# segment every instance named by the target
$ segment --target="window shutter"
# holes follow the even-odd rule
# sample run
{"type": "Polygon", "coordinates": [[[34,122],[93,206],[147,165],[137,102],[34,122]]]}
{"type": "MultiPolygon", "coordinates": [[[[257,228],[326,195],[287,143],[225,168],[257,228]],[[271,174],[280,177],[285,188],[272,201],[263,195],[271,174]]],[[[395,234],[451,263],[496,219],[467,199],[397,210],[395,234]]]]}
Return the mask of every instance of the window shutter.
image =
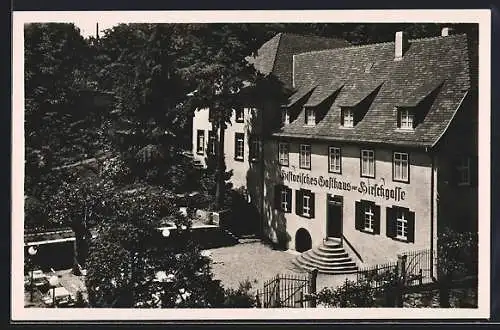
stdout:
{"type": "Polygon", "coordinates": [[[363,230],[363,222],[362,207],[362,203],[357,201],[355,203],[355,229],[358,230],[363,230]]]}
{"type": "Polygon", "coordinates": [[[308,192],[308,193],[310,197],[310,218],[314,218],[315,216],[315,194],[311,192],[308,192]]]}
{"type": "Polygon", "coordinates": [[[287,213],[291,213],[292,207],[292,189],[288,188],[286,188],[287,194],[287,199],[289,203],[289,204],[288,208],[287,213]]]}
{"type": "Polygon", "coordinates": [[[381,206],[373,204],[374,212],[374,221],[373,226],[374,234],[380,234],[380,207],[381,206]]]}
{"type": "Polygon", "coordinates": [[[413,243],[415,239],[415,213],[413,212],[408,212],[409,216],[407,224],[408,224],[408,228],[407,239],[408,242],[412,242],[413,243]]]}
{"type": "Polygon", "coordinates": [[[238,137],[237,133],[235,133],[234,140],[234,158],[237,158],[237,149],[238,143],[237,141],[238,137]]]}
{"type": "Polygon", "coordinates": [[[344,111],[346,110],[342,109],[341,110],[341,126],[344,126],[344,111]]]}
{"type": "Polygon", "coordinates": [[[459,181],[459,174],[458,167],[460,160],[460,158],[458,157],[453,157],[451,161],[450,172],[451,172],[450,179],[451,182],[449,183],[452,185],[458,185],[459,181]]]}
{"type": "Polygon", "coordinates": [[[302,205],[303,191],[301,190],[296,190],[296,214],[301,216],[303,212],[302,205]]]}
{"type": "Polygon", "coordinates": [[[276,185],[274,191],[275,192],[274,197],[275,209],[281,210],[282,209],[281,204],[281,192],[282,186],[280,185],[276,185]]]}
{"type": "Polygon", "coordinates": [[[393,208],[387,207],[386,210],[386,236],[392,238],[396,236],[396,226],[395,213],[395,209],[393,208]]]}

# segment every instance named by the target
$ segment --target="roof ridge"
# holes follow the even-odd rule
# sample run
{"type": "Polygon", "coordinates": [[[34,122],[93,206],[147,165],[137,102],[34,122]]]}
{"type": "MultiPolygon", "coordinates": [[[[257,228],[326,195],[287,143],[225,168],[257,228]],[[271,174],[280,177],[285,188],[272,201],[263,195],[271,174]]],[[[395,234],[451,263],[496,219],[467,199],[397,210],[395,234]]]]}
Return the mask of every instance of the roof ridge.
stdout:
{"type": "Polygon", "coordinates": [[[278,41],[277,46],[275,52],[273,56],[273,62],[272,64],[270,73],[271,73],[275,72],[277,56],[279,52],[280,47],[282,43],[282,38],[283,34],[284,33],[280,32],[274,37],[278,37],[278,41]]]}
{"type": "MultiPolygon", "coordinates": [[[[323,53],[331,51],[336,51],[348,49],[357,49],[367,47],[374,47],[379,45],[383,45],[392,44],[396,41],[387,41],[385,42],[374,43],[355,45],[351,45],[343,47],[332,48],[305,52],[294,54],[294,56],[309,54],[318,53],[323,53]]],[[[417,42],[433,40],[448,38],[455,38],[459,36],[462,37],[467,35],[465,32],[460,34],[456,34],[445,36],[437,36],[418,38],[413,39],[409,39],[408,42],[417,42]]]]}

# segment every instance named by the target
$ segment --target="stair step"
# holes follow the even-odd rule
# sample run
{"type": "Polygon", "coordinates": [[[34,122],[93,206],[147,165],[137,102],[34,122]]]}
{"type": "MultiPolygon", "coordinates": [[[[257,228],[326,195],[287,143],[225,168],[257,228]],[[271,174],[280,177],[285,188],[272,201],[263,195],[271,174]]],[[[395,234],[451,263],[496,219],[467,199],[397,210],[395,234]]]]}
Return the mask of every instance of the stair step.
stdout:
{"type": "Polygon", "coordinates": [[[351,264],[355,264],[350,257],[346,257],[334,259],[329,259],[321,258],[313,254],[302,254],[301,257],[308,260],[309,261],[317,263],[323,265],[340,265],[351,264]]]}
{"type": "Polygon", "coordinates": [[[323,258],[329,259],[333,259],[347,257],[349,256],[347,252],[345,250],[333,251],[324,251],[316,248],[314,249],[313,249],[311,253],[315,253],[314,254],[323,258]]]}
{"type": "Polygon", "coordinates": [[[296,266],[302,269],[304,269],[308,271],[312,271],[313,269],[317,269],[319,273],[328,274],[344,274],[353,273],[357,272],[357,267],[355,266],[332,267],[327,267],[308,264],[305,264],[297,260],[299,260],[300,259],[296,259],[292,261],[296,266]]]}
{"type": "Polygon", "coordinates": [[[324,262],[319,261],[302,256],[303,257],[296,258],[302,263],[314,266],[321,267],[344,267],[357,266],[354,262],[349,260],[336,263],[332,263],[324,262]]]}
{"type": "Polygon", "coordinates": [[[325,252],[330,253],[340,253],[345,252],[344,248],[342,247],[327,247],[322,245],[317,248],[318,249],[325,252]]]}

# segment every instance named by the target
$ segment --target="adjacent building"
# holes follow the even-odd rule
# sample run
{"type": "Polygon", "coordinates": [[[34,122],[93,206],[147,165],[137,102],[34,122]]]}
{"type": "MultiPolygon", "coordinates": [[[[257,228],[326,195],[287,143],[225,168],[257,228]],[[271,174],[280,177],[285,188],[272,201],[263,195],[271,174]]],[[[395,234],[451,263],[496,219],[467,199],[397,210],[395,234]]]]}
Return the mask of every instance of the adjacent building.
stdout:
{"type": "MultiPolygon", "coordinates": [[[[225,139],[226,166],[233,170],[233,182],[249,191],[249,202],[255,205],[261,216],[263,237],[286,248],[304,252],[333,240],[339,241],[345,250],[341,257],[345,265],[370,265],[392,260],[403,251],[427,249],[436,250],[437,232],[446,225],[465,230],[477,230],[477,118],[477,51],[465,34],[454,34],[444,27],[441,36],[409,41],[402,32],[396,33],[394,42],[354,46],[325,47],[321,50],[295,50],[285,55],[292,67],[280,78],[291,87],[288,100],[282,104],[268,104],[261,109],[248,108],[241,112],[235,111],[225,139]]],[[[212,135],[207,131],[208,111],[197,113],[194,120],[193,141],[195,154],[213,150],[210,143],[212,135]]]]}

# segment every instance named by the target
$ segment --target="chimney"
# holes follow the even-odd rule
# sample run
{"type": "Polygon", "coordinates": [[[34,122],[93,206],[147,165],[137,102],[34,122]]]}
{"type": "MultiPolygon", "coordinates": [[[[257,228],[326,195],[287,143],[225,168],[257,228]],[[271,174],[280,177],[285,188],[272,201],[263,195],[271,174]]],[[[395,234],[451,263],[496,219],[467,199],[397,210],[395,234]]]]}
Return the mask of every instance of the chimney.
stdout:
{"type": "Polygon", "coordinates": [[[407,50],[408,44],[408,40],[406,34],[402,31],[397,31],[395,35],[395,56],[394,60],[397,61],[401,60],[405,51],[407,50]]]}
{"type": "Polygon", "coordinates": [[[99,26],[97,21],[96,23],[96,38],[98,41],[99,37],[99,26]]]}
{"type": "Polygon", "coordinates": [[[448,36],[453,33],[453,28],[449,27],[443,27],[441,31],[441,36],[446,37],[444,36],[448,36]]]}

